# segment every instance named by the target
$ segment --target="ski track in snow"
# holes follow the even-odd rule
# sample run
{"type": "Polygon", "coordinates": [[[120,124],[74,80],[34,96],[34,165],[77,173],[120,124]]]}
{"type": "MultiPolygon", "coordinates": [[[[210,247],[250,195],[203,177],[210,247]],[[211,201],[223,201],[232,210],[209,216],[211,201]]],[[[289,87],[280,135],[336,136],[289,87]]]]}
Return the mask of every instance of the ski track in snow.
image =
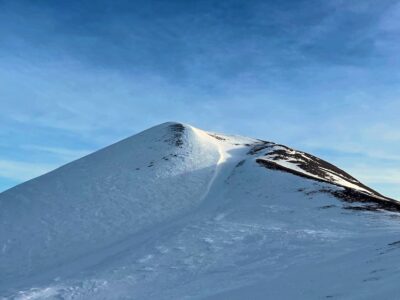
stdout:
{"type": "Polygon", "coordinates": [[[218,160],[216,164],[215,170],[212,176],[202,197],[200,198],[203,200],[208,196],[213,185],[220,173],[223,165],[226,161],[227,160],[227,156],[225,152],[223,150],[220,144],[221,143],[214,142],[215,139],[214,139],[205,132],[196,128],[192,126],[189,127],[196,133],[196,134],[199,138],[207,141],[208,142],[212,141],[211,142],[215,145],[218,150],[219,156],[218,160]]]}

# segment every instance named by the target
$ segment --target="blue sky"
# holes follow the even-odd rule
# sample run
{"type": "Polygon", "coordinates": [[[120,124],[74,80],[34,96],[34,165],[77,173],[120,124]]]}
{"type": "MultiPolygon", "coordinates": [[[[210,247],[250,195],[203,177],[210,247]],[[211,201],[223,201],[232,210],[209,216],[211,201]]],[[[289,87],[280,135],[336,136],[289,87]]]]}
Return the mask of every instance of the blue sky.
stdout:
{"type": "Polygon", "coordinates": [[[400,199],[400,77],[400,1],[341,0],[251,1],[93,1],[0,1],[0,190],[6,189],[86,154],[159,123],[172,120],[188,123],[204,129],[240,134],[279,142],[315,154],[343,168],[382,193],[400,199]]]}

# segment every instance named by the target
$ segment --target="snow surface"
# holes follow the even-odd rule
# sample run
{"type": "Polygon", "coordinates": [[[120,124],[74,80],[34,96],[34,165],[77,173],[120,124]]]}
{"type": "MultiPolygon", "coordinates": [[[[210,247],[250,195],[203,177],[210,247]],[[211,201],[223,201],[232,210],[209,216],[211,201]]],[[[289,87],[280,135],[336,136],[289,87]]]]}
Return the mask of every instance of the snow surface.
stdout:
{"type": "Polygon", "coordinates": [[[269,155],[273,150],[289,148],[271,143],[264,149],[266,142],[249,138],[209,133],[188,125],[164,123],[0,194],[0,299],[395,299],[399,292],[400,267],[395,263],[400,254],[400,215],[396,212],[363,210],[365,203],[347,203],[336,197],[334,192],[349,188],[370,194],[356,180],[326,168],[332,177],[331,184],[324,176],[312,181],[313,172],[308,179],[288,172],[263,167],[256,159],[270,160],[298,172],[306,172],[292,158],[275,160],[269,155]]]}

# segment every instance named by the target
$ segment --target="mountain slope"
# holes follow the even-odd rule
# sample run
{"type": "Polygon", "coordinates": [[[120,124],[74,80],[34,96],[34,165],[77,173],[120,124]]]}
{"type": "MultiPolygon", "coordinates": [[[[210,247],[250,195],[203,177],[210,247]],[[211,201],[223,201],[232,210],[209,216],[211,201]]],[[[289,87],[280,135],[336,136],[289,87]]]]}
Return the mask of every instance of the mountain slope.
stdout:
{"type": "Polygon", "coordinates": [[[311,155],[269,142],[248,138],[210,133],[180,123],[164,123],[0,194],[0,296],[13,299],[227,299],[252,299],[304,297],[311,300],[329,297],[370,299],[395,295],[398,270],[391,262],[397,253],[398,203],[377,193],[338,168],[311,155]],[[343,274],[346,267],[352,271],[343,274]]]}

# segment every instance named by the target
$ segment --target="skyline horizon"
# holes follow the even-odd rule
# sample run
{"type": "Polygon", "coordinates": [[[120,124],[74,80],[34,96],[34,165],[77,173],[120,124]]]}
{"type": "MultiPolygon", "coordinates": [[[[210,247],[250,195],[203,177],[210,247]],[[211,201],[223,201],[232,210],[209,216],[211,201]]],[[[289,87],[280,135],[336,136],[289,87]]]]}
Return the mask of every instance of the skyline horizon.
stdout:
{"type": "Polygon", "coordinates": [[[165,120],[178,120],[204,129],[237,134],[271,140],[316,155],[338,166],[385,195],[400,199],[400,117],[400,59],[398,55],[400,48],[400,2],[396,0],[382,0],[378,4],[371,0],[342,1],[336,0],[322,2],[317,0],[281,1],[166,1],[151,0],[147,2],[121,0],[111,3],[106,0],[57,2],[46,0],[36,3],[26,0],[0,0],[0,100],[0,191],[8,188],[165,120]]]}
{"type": "MultiPolygon", "coordinates": [[[[86,153],[81,153],[82,156],[77,157],[73,160],[67,161],[65,163],[58,166],[55,166],[51,169],[44,171],[44,173],[29,179],[25,181],[22,181],[18,183],[3,190],[0,190],[0,194],[1,193],[19,185],[52,172],[60,168],[70,164],[87,156],[89,156],[97,152],[126,140],[134,137],[137,135],[163,125],[171,123],[174,124],[180,124],[188,126],[198,128],[196,129],[205,130],[203,129],[188,123],[177,121],[170,120],[166,121],[156,124],[154,124],[147,128],[145,128],[131,135],[124,137],[105,146],[97,149],[93,149],[93,150],[86,153]]],[[[235,136],[241,136],[241,137],[257,139],[261,141],[265,141],[272,142],[278,145],[282,143],[274,141],[260,139],[254,136],[237,135],[231,132],[222,132],[210,130],[205,131],[211,133],[235,136]]],[[[376,189],[377,192],[396,200],[400,199],[400,198],[390,197],[390,195],[387,195],[376,189]]],[[[343,171],[347,172],[352,176],[359,180],[356,176],[344,168],[343,171]]],[[[307,152],[300,149],[292,148],[297,151],[301,151],[307,153],[307,152]]],[[[317,157],[319,156],[314,153],[308,153],[317,157]]],[[[291,145],[283,145],[286,146],[291,148],[291,145]]],[[[373,185],[368,187],[370,187],[374,189],[373,185]]],[[[365,183],[361,179],[360,182],[365,183]]],[[[333,162],[327,161],[331,164],[333,162]]],[[[341,170],[341,166],[336,166],[339,167],[341,170]]]]}

